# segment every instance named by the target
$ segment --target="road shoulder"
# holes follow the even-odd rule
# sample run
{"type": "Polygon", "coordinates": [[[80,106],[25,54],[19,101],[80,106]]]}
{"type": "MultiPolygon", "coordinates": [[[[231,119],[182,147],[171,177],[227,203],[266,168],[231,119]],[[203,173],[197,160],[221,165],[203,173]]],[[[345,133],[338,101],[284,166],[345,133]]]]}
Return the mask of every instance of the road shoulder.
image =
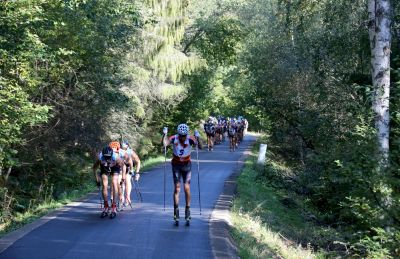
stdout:
{"type": "Polygon", "coordinates": [[[209,235],[214,258],[239,258],[236,244],[230,234],[230,230],[232,226],[230,211],[236,189],[236,178],[239,176],[244,165],[244,161],[251,152],[251,148],[253,144],[253,141],[251,141],[238,161],[236,166],[229,178],[225,181],[223,190],[218,199],[215,205],[210,218],[210,222],[209,235]]]}
{"type": "Polygon", "coordinates": [[[77,200],[78,201],[71,202],[64,206],[56,209],[45,215],[25,225],[20,228],[9,233],[0,238],[0,254],[17,241],[37,228],[45,224],[51,220],[55,218],[62,213],[68,211],[93,197],[97,193],[90,193],[87,195],[77,200]]]}

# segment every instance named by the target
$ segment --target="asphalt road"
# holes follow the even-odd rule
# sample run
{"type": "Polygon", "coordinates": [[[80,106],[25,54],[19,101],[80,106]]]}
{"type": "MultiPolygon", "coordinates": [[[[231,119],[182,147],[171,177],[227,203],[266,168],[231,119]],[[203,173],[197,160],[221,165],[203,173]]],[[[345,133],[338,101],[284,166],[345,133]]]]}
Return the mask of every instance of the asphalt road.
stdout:
{"type": "Polygon", "coordinates": [[[99,259],[108,258],[214,258],[209,235],[210,217],[215,204],[223,189],[225,180],[230,176],[237,167],[239,158],[243,155],[244,151],[256,138],[248,134],[236,152],[229,152],[227,143],[215,146],[214,151],[210,152],[205,150],[199,151],[200,182],[202,211],[200,215],[199,205],[197,167],[196,153],[192,152],[192,202],[191,207],[192,221],[188,228],[184,223],[184,197],[182,188],[180,198],[180,205],[181,223],[178,227],[173,224],[173,213],[172,192],[173,186],[170,162],[167,162],[166,173],[166,210],[163,209],[164,193],[164,165],[160,166],[142,174],[140,181],[143,202],[139,203],[136,195],[132,191],[132,197],[135,203],[132,211],[130,208],[118,213],[115,219],[100,218],[100,211],[99,198],[97,194],[92,194],[83,202],[66,206],[53,217],[43,218],[45,222],[31,231],[20,233],[17,240],[3,238],[0,242],[3,247],[9,247],[0,254],[0,258],[12,259],[17,258],[94,258],[99,259]]]}

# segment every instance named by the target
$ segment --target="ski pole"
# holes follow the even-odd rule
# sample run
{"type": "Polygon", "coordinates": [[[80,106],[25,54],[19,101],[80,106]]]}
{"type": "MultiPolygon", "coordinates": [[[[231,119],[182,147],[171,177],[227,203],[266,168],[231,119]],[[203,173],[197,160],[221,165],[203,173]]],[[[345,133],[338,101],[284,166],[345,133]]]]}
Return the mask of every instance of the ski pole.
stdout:
{"type": "Polygon", "coordinates": [[[198,148],[198,142],[196,148],[197,161],[197,165],[198,179],[198,186],[199,200],[200,216],[201,214],[201,210],[202,212],[201,205],[201,198],[200,194],[201,194],[200,188],[200,184],[199,169],[199,163],[198,148]]]}
{"type": "Polygon", "coordinates": [[[165,212],[165,208],[166,192],[166,146],[164,146],[164,155],[165,159],[164,164],[164,210],[165,212]]]}
{"type": "Polygon", "coordinates": [[[142,195],[140,189],[139,182],[134,180],[133,176],[131,179],[132,189],[133,187],[138,198],[138,201],[141,202],[142,202],[142,195]]]}
{"type": "Polygon", "coordinates": [[[141,192],[139,182],[139,180],[136,181],[135,179],[135,181],[137,188],[138,193],[138,197],[140,200],[141,203],[143,201],[141,192]]]}
{"type": "Polygon", "coordinates": [[[169,128],[165,127],[163,129],[163,138],[162,140],[164,148],[164,159],[165,157],[164,164],[164,189],[163,187],[164,191],[164,210],[165,212],[165,208],[166,192],[166,152],[167,146],[165,144],[165,139],[167,132],[168,134],[168,129],[169,128]]]}
{"type": "Polygon", "coordinates": [[[103,208],[102,195],[100,186],[98,186],[99,199],[100,203],[100,208],[102,211],[103,208]]]}

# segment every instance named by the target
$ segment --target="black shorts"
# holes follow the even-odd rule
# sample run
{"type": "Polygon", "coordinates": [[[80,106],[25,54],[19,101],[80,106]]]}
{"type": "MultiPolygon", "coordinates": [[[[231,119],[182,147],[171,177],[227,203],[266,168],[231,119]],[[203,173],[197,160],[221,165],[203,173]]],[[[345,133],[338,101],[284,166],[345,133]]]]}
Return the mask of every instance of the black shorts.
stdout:
{"type": "Polygon", "coordinates": [[[121,171],[120,167],[116,166],[111,167],[107,167],[102,165],[100,167],[101,172],[101,176],[103,174],[111,175],[116,174],[120,174],[120,169],[121,171]]]}
{"type": "Polygon", "coordinates": [[[187,163],[189,164],[172,164],[172,169],[173,179],[175,184],[180,182],[180,179],[183,178],[183,182],[186,183],[190,184],[191,176],[191,162],[187,163]]]}
{"type": "MultiPolygon", "coordinates": [[[[126,172],[130,174],[132,174],[130,168],[131,170],[129,163],[124,162],[126,167],[126,172]]],[[[135,167],[135,163],[133,163],[133,167],[135,167]]]]}

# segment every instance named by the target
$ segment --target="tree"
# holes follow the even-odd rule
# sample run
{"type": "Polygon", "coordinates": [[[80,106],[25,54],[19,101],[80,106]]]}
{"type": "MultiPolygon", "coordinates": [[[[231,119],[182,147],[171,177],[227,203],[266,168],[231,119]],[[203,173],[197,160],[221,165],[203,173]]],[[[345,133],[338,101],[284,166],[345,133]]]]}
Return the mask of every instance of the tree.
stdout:
{"type": "Polygon", "coordinates": [[[382,166],[387,166],[389,153],[389,134],[390,130],[389,125],[390,121],[389,112],[390,84],[390,61],[391,43],[390,0],[369,0],[368,8],[369,20],[368,24],[371,52],[371,71],[373,88],[374,88],[373,110],[375,114],[375,125],[377,133],[378,148],[380,152],[382,166]]]}

